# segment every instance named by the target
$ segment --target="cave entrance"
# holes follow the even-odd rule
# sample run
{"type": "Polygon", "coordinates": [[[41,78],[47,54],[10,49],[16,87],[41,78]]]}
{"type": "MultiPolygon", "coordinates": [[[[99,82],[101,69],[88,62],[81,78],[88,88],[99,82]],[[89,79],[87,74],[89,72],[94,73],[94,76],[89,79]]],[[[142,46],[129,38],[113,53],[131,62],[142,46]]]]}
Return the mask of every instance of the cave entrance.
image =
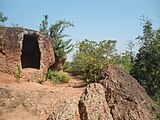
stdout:
{"type": "Polygon", "coordinates": [[[31,35],[25,34],[24,37],[22,45],[22,51],[21,60],[22,68],[33,68],[40,69],[40,58],[41,54],[39,48],[38,39],[37,41],[38,37],[37,35],[31,35]]]}

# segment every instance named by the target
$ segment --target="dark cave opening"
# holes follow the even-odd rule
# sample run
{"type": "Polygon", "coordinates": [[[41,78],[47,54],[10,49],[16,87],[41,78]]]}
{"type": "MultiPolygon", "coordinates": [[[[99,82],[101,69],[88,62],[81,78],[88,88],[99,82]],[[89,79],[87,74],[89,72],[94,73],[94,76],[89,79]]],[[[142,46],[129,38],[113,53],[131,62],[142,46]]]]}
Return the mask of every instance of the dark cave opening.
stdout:
{"type": "Polygon", "coordinates": [[[40,54],[39,44],[37,38],[38,40],[38,36],[33,34],[34,35],[30,35],[26,34],[25,33],[22,45],[22,53],[21,58],[22,68],[33,68],[40,69],[40,60],[41,52],[40,54]]]}

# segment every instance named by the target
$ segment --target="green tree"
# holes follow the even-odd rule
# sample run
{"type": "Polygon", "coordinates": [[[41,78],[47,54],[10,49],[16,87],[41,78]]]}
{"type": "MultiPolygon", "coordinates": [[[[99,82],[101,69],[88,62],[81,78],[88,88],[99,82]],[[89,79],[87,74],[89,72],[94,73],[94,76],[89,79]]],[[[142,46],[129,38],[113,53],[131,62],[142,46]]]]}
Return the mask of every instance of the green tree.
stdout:
{"type": "Polygon", "coordinates": [[[4,15],[1,11],[0,14],[0,26],[4,26],[4,22],[8,20],[8,17],[4,16],[4,15]]]}
{"type": "Polygon", "coordinates": [[[71,71],[73,75],[83,75],[85,70],[85,66],[86,68],[85,64],[86,60],[85,62],[85,54],[83,52],[79,51],[77,51],[73,56],[73,61],[71,63],[71,71]]]}
{"type": "Polygon", "coordinates": [[[137,38],[139,41],[141,46],[139,50],[139,52],[136,56],[136,58],[134,61],[133,69],[131,73],[132,73],[132,76],[136,78],[145,89],[150,96],[152,97],[156,95],[160,89],[160,52],[160,29],[156,30],[153,30],[151,20],[145,19],[143,19],[144,24],[143,25],[143,34],[142,36],[138,36],[137,38]]]}
{"type": "Polygon", "coordinates": [[[47,35],[49,35],[53,40],[55,52],[55,56],[58,57],[62,57],[64,56],[73,50],[73,46],[74,48],[73,44],[70,44],[71,40],[72,39],[66,40],[64,40],[65,37],[69,37],[69,35],[65,34],[64,33],[65,29],[71,27],[75,26],[69,21],[61,20],[57,21],[54,25],[53,23],[49,28],[48,25],[48,17],[49,19],[48,15],[44,15],[44,20],[42,20],[39,28],[40,32],[42,32],[47,35]]]}
{"type": "Polygon", "coordinates": [[[53,38],[55,45],[55,56],[58,57],[62,57],[64,56],[73,50],[73,46],[74,48],[73,44],[70,44],[71,40],[71,39],[65,41],[64,39],[65,37],[69,37],[69,35],[65,34],[64,33],[65,29],[69,27],[73,27],[73,24],[71,22],[63,20],[60,20],[58,21],[49,28],[49,35],[52,39],[53,38]]]}
{"type": "Polygon", "coordinates": [[[135,45],[135,42],[133,41],[129,41],[127,45],[127,48],[124,53],[121,53],[120,63],[122,67],[128,71],[128,72],[132,72],[131,71],[133,68],[134,61],[135,55],[135,53],[133,49],[135,45]]]}
{"type": "Polygon", "coordinates": [[[49,19],[48,15],[44,15],[44,20],[42,20],[39,28],[39,31],[44,33],[44,34],[48,35],[49,30],[48,29],[48,17],[49,19]]]}
{"type": "MultiPolygon", "coordinates": [[[[39,30],[45,34],[51,37],[53,41],[54,45],[53,48],[54,46],[55,56],[55,65],[52,66],[55,70],[57,66],[58,63],[59,65],[59,59],[60,59],[64,58],[64,63],[66,59],[66,57],[65,56],[70,52],[72,51],[74,46],[73,45],[72,43],[71,45],[71,39],[67,40],[65,40],[67,36],[68,37],[70,36],[66,34],[63,32],[67,29],[66,28],[72,27],[74,26],[70,21],[60,20],[53,24],[49,27],[48,26],[48,18],[50,18],[46,15],[44,15],[44,21],[43,19],[40,25],[39,30]]],[[[59,70],[58,68],[57,70],[59,70]]]]}
{"type": "Polygon", "coordinates": [[[133,65],[132,56],[130,52],[126,50],[125,52],[121,54],[120,63],[120,64],[123,68],[129,72],[132,70],[133,65]]]}
{"type": "Polygon", "coordinates": [[[19,24],[12,23],[12,27],[20,27],[19,24]]]}
{"type": "Polygon", "coordinates": [[[97,82],[98,79],[102,68],[106,65],[109,64],[115,64],[117,63],[116,50],[115,45],[116,47],[116,41],[114,40],[104,40],[99,42],[91,41],[86,39],[86,40],[83,41],[78,43],[77,48],[78,46],[78,50],[77,52],[74,56],[72,64],[74,71],[75,72],[80,74],[83,75],[84,78],[86,82],[97,82]]]}

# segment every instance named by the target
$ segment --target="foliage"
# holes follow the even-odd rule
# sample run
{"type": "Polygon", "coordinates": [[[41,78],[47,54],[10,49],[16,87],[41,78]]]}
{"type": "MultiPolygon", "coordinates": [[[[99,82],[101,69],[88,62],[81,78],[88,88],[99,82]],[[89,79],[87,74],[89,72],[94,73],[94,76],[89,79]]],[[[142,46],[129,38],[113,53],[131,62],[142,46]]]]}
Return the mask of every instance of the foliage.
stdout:
{"type": "Polygon", "coordinates": [[[12,23],[12,27],[20,27],[19,24],[12,23]]]}
{"type": "Polygon", "coordinates": [[[132,53],[133,52],[131,52],[127,50],[123,53],[121,53],[121,57],[119,63],[123,68],[129,72],[131,72],[131,71],[133,68],[134,61],[134,57],[132,53]]]}
{"type": "Polygon", "coordinates": [[[157,117],[156,115],[157,119],[158,120],[160,120],[160,111],[159,113],[160,109],[160,90],[158,90],[155,94],[153,98],[153,100],[155,101],[155,105],[154,108],[156,109],[156,113],[157,117]]]}
{"type": "Polygon", "coordinates": [[[84,68],[85,65],[83,64],[87,64],[85,62],[85,54],[84,53],[79,51],[78,53],[78,51],[74,54],[73,59],[73,60],[71,64],[71,69],[72,67],[71,71],[73,75],[83,75],[83,74],[85,70],[85,66],[84,68]]]}
{"type": "Polygon", "coordinates": [[[108,64],[115,64],[119,61],[117,61],[119,58],[115,52],[116,52],[115,45],[116,47],[116,41],[114,40],[104,40],[99,42],[92,41],[85,39],[84,41],[80,42],[77,44],[78,50],[76,54],[74,56],[72,64],[73,70],[76,73],[83,75],[84,78],[86,82],[97,82],[98,78],[99,78],[100,72],[103,67],[108,64]]]}
{"type": "Polygon", "coordinates": [[[70,78],[66,75],[63,73],[55,71],[49,71],[47,75],[47,79],[49,79],[54,83],[67,83],[68,82],[70,78]]]}
{"type": "Polygon", "coordinates": [[[59,58],[64,56],[73,50],[73,46],[74,48],[73,44],[69,44],[71,43],[71,39],[67,40],[64,40],[65,37],[69,37],[69,35],[65,34],[64,33],[65,29],[71,27],[73,27],[73,24],[72,23],[68,21],[62,20],[57,21],[54,25],[53,23],[49,28],[48,25],[48,18],[50,18],[46,15],[44,15],[44,19],[40,25],[40,31],[44,33],[45,34],[49,35],[53,40],[55,52],[55,57],[59,57],[59,58]]]}
{"type": "Polygon", "coordinates": [[[46,77],[46,75],[42,75],[44,76],[38,77],[37,78],[36,82],[40,84],[41,84],[45,81],[46,77]]]}
{"type": "Polygon", "coordinates": [[[61,39],[65,37],[70,37],[66,34],[64,34],[64,30],[67,28],[75,26],[71,23],[71,22],[63,20],[60,20],[58,21],[54,24],[52,24],[49,30],[50,32],[50,36],[53,38],[61,39]]]}
{"type": "Polygon", "coordinates": [[[134,60],[135,56],[135,53],[133,49],[135,45],[135,41],[130,41],[132,40],[128,41],[127,47],[124,53],[121,53],[120,56],[121,57],[119,61],[119,63],[123,68],[129,72],[131,72],[131,71],[133,67],[134,60]]]}
{"type": "Polygon", "coordinates": [[[153,106],[156,116],[156,120],[160,120],[160,111],[159,113],[160,109],[160,100],[156,100],[155,103],[154,108],[153,106]]]}
{"type": "Polygon", "coordinates": [[[159,120],[160,120],[160,114],[157,114],[156,119],[159,120]]]}
{"type": "Polygon", "coordinates": [[[74,47],[71,43],[70,45],[71,39],[66,41],[64,41],[61,39],[55,39],[55,57],[59,57],[59,58],[64,56],[72,51],[73,51],[73,47],[74,47]]]}
{"type": "Polygon", "coordinates": [[[48,15],[44,15],[44,20],[42,20],[39,28],[39,31],[44,33],[44,34],[48,35],[49,30],[48,29],[48,17],[49,19],[48,15]]]}
{"type": "Polygon", "coordinates": [[[136,58],[134,61],[133,69],[131,73],[132,73],[132,76],[136,78],[145,89],[150,96],[153,97],[157,94],[156,93],[160,90],[160,69],[160,29],[156,30],[153,30],[151,20],[145,19],[143,19],[144,24],[143,25],[143,34],[142,36],[138,36],[137,38],[139,41],[141,46],[139,50],[139,52],[136,56],[136,58]]]}
{"type": "Polygon", "coordinates": [[[0,26],[3,26],[3,24],[6,20],[7,22],[8,17],[4,16],[4,15],[1,11],[0,13],[0,26]]]}
{"type": "Polygon", "coordinates": [[[22,67],[20,63],[17,68],[16,79],[17,77],[17,81],[18,83],[21,77],[22,67]]]}
{"type": "Polygon", "coordinates": [[[64,66],[63,67],[63,71],[66,72],[72,73],[73,71],[72,67],[73,69],[72,64],[72,62],[67,62],[69,61],[65,62],[64,66]]]}
{"type": "Polygon", "coordinates": [[[59,21],[58,20],[55,24],[51,25],[50,30],[49,28],[51,38],[53,38],[55,46],[55,56],[58,57],[62,57],[64,56],[73,50],[73,46],[71,43],[70,45],[71,39],[64,41],[63,38],[68,37],[70,37],[66,34],[64,34],[64,30],[69,27],[71,27],[74,25],[68,21],[62,20],[59,21]]]}
{"type": "Polygon", "coordinates": [[[121,57],[120,62],[121,66],[129,72],[132,70],[133,64],[131,52],[130,52],[126,50],[125,52],[121,54],[121,57]]]}

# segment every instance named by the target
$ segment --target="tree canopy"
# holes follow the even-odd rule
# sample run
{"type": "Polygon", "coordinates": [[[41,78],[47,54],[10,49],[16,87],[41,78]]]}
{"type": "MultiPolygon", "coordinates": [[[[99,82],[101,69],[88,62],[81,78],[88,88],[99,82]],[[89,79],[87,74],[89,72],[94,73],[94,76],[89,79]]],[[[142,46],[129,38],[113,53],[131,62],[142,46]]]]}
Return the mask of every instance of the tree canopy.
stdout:
{"type": "Polygon", "coordinates": [[[102,68],[106,65],[109,64],[114,64],[117,62],[116,51],[116,47],[115,49],[116,43],[116,41],[114,40],[105,40],[98,42],[93,41],[85,39],[85,40],[78,43],[77,46],[78,50],[77,51],[74,55],[72,65],[74,73],[77,73],[83,75],[83,76],[87,83],[88,82],[97,82],[98,79],[102,68]]]}
{"type": "Polygon", "coordinates": [[[139,41],[141,46],[138,53],[137,54],[135,59],[134,62],[133,68],[131,73],[133,77],[135,77],[146,90],[149,95],[153,97],[154,96],[156,95],[158,91],[160,91],[160,53],[160,29],[154,30],[152,27],[152,21],[147,19],[143,19],[143,35],[137,37],[137,38],[139,41]]]}
{"type": "Polygon", "coordinates": [[[73,50],[73,44],[71,44],[71,39],[67,40],[64,39],[67,37],[68,37],[70,36],[64,33],[64,32],[66,28],[73,27],[74,25],[69,21],[64,20],[60,20],[50,26],[48,26],[48,17],[49,19],[48,15],[44,15],[44,20],[42,20],[39,28],[40,32],[42,32],[47,35],[51,37],[53,39],[55,52],[55,57],[57,58],[65,56],[67,54],[73,50]]]}
{"type": "Polygon", "coordinates": [[[0,13],[0,26],[1,26],[5,25],[3,23],[8,20],[8,17],[6,16],[1,12],[0,13]]]}

